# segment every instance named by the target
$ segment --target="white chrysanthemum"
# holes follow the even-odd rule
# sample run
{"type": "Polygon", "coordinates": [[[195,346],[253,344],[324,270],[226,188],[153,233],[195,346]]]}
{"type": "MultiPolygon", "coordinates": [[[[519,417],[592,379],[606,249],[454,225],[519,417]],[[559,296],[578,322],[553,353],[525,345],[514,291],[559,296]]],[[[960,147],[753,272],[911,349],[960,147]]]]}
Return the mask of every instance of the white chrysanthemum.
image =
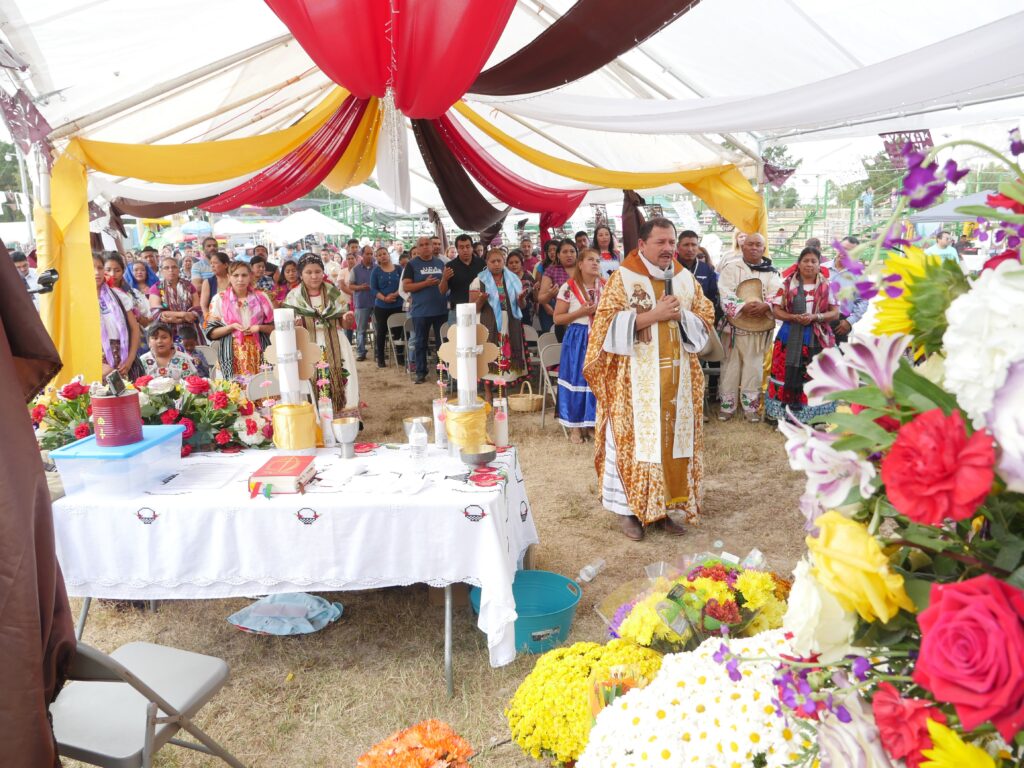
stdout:
{"type": "MultiPolygon", "coordinates": [[[[577,762],[577,768],[637,768],[751,764],[756,755],[764,754],[767,766],[780,767],[793,762],[802,746],[794,725],[776,714],[771,699],[777,695],[772,680],[776,673],[772,662],[742,663],[740,682],[730,681],[727,669],[712,658],[724,640],[715,636],[693,651],[667,655],[655,680],[645,688],[632,690],[599,713],[586,749],[577,762]]],[[[727,640],[731,652],[746,657],[776,656],[792,652],[781,631],[771,631],[749,638],[727,640]]]]}
{"type": "Polygon", "coordinates": [[[1019,262],[1004,262],[993,270],[985,270],[974,283],[971,290],[955,299],[946,312],[948,327],[943,337],[945,364],[944,387],[957,397],[958,403],[968,413],[977,429],[986,425],[986,416],[993,404],[994,394],[1004,385],[1010,365],[1024,358],[1024,268],[1019,262]]]}
{"type": "Polygon", "coordinates": [[[177,383],[173,378],[167,377],[158,377],[151,380],[146,387],[150,393],[158,395],[162,394],[166,394],[176,389],[177,383]]]}

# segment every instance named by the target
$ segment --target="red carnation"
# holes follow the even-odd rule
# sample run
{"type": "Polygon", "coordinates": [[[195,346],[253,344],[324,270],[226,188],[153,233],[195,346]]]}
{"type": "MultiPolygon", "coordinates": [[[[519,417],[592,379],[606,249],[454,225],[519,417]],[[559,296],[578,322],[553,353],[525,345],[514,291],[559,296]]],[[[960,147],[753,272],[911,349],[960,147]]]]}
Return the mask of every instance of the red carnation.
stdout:
{"type": "Polygon", "coordinates": [[[939,408],[919,415],[899,429],[895,442],[881,463],[881,474],[889,500],[898,511],[916,523],[937,526],[947,519],[959,521],[970,518],[986,497],[993,483],[995,455],[992,438],[986,431],[978,431],[968,438],[961,414],[957,410],[947,417],[939,408]]]}
{"type": "Polygon", "coordinates": [[[40,404],[32,408],[30,413],[33,423],[38,424],[44,419],[48,412],[47,406],[40,404]]]}
{"type": "Polygon", "coordinates": [[[250,401],[246,401],[238,405],[238,411],[240,415],[245,416],[249,416],[253,414],[254,410],[254,404],[250,401]]]}
{"type": "Polygon", "coordinates": [[[139,377],[135,380],[134,385],[137,389],[145,388],[152,381],[154,377],[150,375],[146,375],[139,377]]]}
{"type": "Polygon", "coordinates": [[[166,410],[160,414],[161,422],[166,425],[174,424],[180,416],[180,412],[176,409],[171,408],[166,410]]]}
{"type": "Polygon", "coordinates": [[[195,432],[194,422],[190,419],[186,417],[182,417],[179,423],[184,426],[184,431],[181,437],[186,440],[192,437],[195,432]]]}
{"type": "Polygon", "coordinates": [[[92,433],[88,424],[83,422],[77,425],[74,430],[74,437],[77,439],[82,439],[89,436],[92,433]]]}
{"type": "MultiPolygon", "coordinates": [[[[901,425],[900,420],[888,415],[884,415],[873,420],[879,426],[889,432],[897,432],[901,425]]],[[[854,414],[858,414],[866,409],[866,406],[854,403],[850,405],[851,410],[854,414]]]]}
{"type": "Polygon", "coordinates": [[[986,261],[983,265],[982,270],[994,269],[1004,262],[1008,261],[1019,262],[1021,261],[1019,250],[1006,250],[999,254],[993,256],[986,261]]]}
{"type": "Polygon", "coordinates": [[[208,381],[198,376],[193,375],[184,378],[183,383],[186,390],[193,395],[200,395],[204,394],[210,390],[210,385],[208,381]]]}
{"type": "Polygon", "coordinates": [[[249,436],[256,434],[259,429],[258,424],[252,419],[250,418],[245,421],[246,434],[249,436]]]}
{"type": "Polygon", "coordinates": [[[230,432],[226,429],[222,429],[215,435],[215,442],[219,445],[224,446],[231,442],[232,436],[230,432]]]}
{"type": "Polygon", "coordinates": [[[999,208],[1008,209],[1019,214],[1024,213],[1024,204],[1004,194],[998,193],[996,194],[989,194],[986,199],[987,205],[994,208],[999,208]]]}
{"type": "Polygon", "coordinates": [[[273,439],[273,428],[272,424],[268,422],[264,424],[262,428],[262,432],[264,436],[268,439],[273,439]]]}
{"type": "Polygon", "coordinates": [[[183,458],[188,457],[192,453],[193,449],[191,445],[187,444],[183,444],[181,448],[181,457],[183,458]]]}
{"type": "Polygon", "coordinates": [[[89,393],[89,388],[76,381],[72,381],[63,387],[60,391],[60,396],[67,400],[74,400],[83,395],[89,393]]]}
{"type": "Polygon", "coordinates": [[[946,724],[946,715],[928,700],[901,697],[899,692],[891,683],[883,682],[878,688],[872,702],[873,713],[880,733],[882,745],[892,758],[904,760],[909,768],[918,768],[924,757],[920,751],[933,748],[933,744],[927,729],[927,720],[931,719],[941,724],[946,724]]]}
{"type": "Polygon", "coordinates": [[[209,399],[211,406],[214,410],[219,410],[227,407],[229,403],[229,398],[226,392],[220,391],[216,391],[211,394],[209,399]]]}
{"type": "Polygon", "coordinates": [[[929,607],[918,615],[921,638],[920,654],[913,674],[914,682],[934,695],[936,699],[953,705],[965,733],[990,720],[1002,737],[1010,742],[1024,725],[1024,591],[987,574],[963,582],[932,585],[929,607]]]}

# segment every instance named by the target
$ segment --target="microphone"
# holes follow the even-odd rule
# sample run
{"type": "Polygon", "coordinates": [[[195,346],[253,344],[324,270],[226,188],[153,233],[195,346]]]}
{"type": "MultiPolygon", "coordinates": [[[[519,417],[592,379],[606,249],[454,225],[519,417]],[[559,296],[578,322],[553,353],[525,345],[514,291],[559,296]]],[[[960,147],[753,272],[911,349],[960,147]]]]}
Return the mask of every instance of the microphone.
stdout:
{"type": "MultiPolygon", "coordinates": [[[[671,261],[670,264],[665,270],[663,274],[665,289],[665,295],[673,295],[673,286],[674,270],[671,261]]],[[[685,341],[690,342],[680,318],[677,321],[681,338],[685,341]]]]}
{"type": "Polygon", "coordinates": [[[41,294],[53,291],[54,285],[60,277],[56,269],[51,268],[39,273],[36,278],[37,288],[28,290],[28,294],[41,294]]]}

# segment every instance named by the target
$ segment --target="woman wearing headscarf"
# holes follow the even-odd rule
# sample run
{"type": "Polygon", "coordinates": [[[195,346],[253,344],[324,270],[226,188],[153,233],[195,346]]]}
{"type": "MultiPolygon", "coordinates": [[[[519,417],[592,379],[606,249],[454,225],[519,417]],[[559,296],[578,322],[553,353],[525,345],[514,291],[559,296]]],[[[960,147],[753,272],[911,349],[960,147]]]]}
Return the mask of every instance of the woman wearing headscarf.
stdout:
{"type": "Polygon", "coordinates": [[[249,263],[234,260],[229,267],[229,288],[215,295],[210,304],[207,325],[207,334],[212,341],[218,341],[218,363],[222,378],[251,377],[260,372],[264,351],[269,344],[270,336],[274,329],[273,308],[265,294],[252,288],[252,273],[249,263]]]}
{"type": "MultiPolygon", "coordinates": [[[[489,374],[502,376],[512,382],[526,373],[525,344],[522,320],[522,307],[526,300],[520,279],[505,266],[505,256],[502,250],[493,247],[487,254],[485,267],[470,286],[470,300],[475,299],[481,322],[488,331],[488,341],[499,348],[499,359],[489,365],[489,374]]],[[[484,379],[486,400],[491,401],[491,380],[484,379]]]]}
{"type": "Polygon", "coordinates": [[[181,279],[180,267],[172,257],[166,257],[161,264],[162,278],[149,289],[149,299],[153,322],[162,322],[171,327],[176,344],[181,342],[181,327],[190,326],[195,328],[199,339],[203,338],[199,322],[202,314],[198,305],[195,288],[191,283],[181,279]]]}
{"type": "Polygon", "coordinates": [[[830,323],[838,318],[840,312],[831,297],[829,281],[820,268],[820,250],[810,245],[801,251],[795,270],[786,279],[782,288],[771,301],[774,315],[782,324],[772,348],[770,376],[768,382],[765,412],[769,419],[785,419],[787,409],[801,422],[806,422],[818,415],[835,411],[836,404],[831,402],[809,407],[803,384],[809,379],[807,368],[812,359],[824,349],[836,345],[830,323]]]}
{"type": "Polygon", "coordinates": [[[107,284],[103,256],[94,255],[94,274],[100,311],[102,354],[102,375],[105,377],[116,369],[122,376],[133,380],[142,374],[142,367],[137,358],[141,335],[140,328],[134,317],[131,297],[107,284]]]}
{"type": "Polygon", "coordinates": [[[140,291],[145,294],[148,294],[150,288],[159,282],[159,277],[145,261],[137,260],[129,263],[124,276],[125,282],[132,288],[140,291]]]}
{"type": "MultiPolygon", "coordinates": [[[[304,254],[298,264],[300,284],[288,293],[283,305],[294,310],[299,324],[306,328],[312,338],[322,350],[323,357],[327,364],[326,377],[329,381],[334,416],[360,416],[359,390],[355,356],[351,344],[343,331],[355,326],[354,316],[343,301],[341,291],[324,280],[324,262],[316,254],[304,254]]],[[[317,370],[316,378],[322,373],[317,370]]]]}

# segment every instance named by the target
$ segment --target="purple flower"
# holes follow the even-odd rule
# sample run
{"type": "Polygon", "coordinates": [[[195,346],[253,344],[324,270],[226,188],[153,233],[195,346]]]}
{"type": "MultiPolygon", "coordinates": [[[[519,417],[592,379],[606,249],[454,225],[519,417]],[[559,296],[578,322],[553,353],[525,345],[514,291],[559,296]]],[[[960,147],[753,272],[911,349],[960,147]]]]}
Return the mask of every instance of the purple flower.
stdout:
{"type": "Polygon", "coordinates": [[[728,647],[723,642],[713,656],[714,663],[721,664],[732,657],[728,647]]]}
{"type": "Polygon", "coordinates": [[[893,390],[893,378],[899,364],[900,359],[909,344],[909,337],[904,334],[873,336],[856,335],[844,346],[843,355],[846,364],[855,370],[866,374],[875,385],[886,395],[891,395],[893,390]]]}
{"type": "Polygon", "coordinates": [[[1021,128],[1017,127],[1009,131],[1010,147],[1010,153],[1015,157],[1024,153],[1024,141],[1022,141],[1020,129],[1021,128]]]}
{"type": "Polygon", "coordinates": [[[826,399],[827,395],[860,387],[860,382],[857,372],[836,346],[824,350],[812,359],[807,368],[808,381],[805,385],[805,391],[810,405],[818,405],[826,399]]]}
{"type": "Polygon", "coordinates": [[[945,190],[947,183],[955,183],[967,174],[969,170],[960,170],[954,160],[948,160],[940,171],[938,164],[934,162],[925,164],[926,154],[913,151],[911,144],[907,144],[903,151],[908,169],[903,181],[902,194],[907,197],[909,206],[913,208],[925,208],[931,205],[945,190]]]}
{"type": "Polygon", "coordinates": [[[742,675],[739,670],[739,659],[734,658],[726,663],[726,667],[730,679],[734,682],[740,682],[742,679],[742,675]]]}
{"type": "Polygon", "coordinates": [[[637,602],[637,598],[621,605],[616,611],[608,628],[609,636],[613,639],[619,639],[618,629],[623,621],[627,618],[629,614],[637,602]]]}
{"type": "Polygon", "coordinates": [[[867,658],[858,656],[852,661],[851,670],[856,678],[861,681],[865,681],[872,669],[872,664],[867,658]]]}

